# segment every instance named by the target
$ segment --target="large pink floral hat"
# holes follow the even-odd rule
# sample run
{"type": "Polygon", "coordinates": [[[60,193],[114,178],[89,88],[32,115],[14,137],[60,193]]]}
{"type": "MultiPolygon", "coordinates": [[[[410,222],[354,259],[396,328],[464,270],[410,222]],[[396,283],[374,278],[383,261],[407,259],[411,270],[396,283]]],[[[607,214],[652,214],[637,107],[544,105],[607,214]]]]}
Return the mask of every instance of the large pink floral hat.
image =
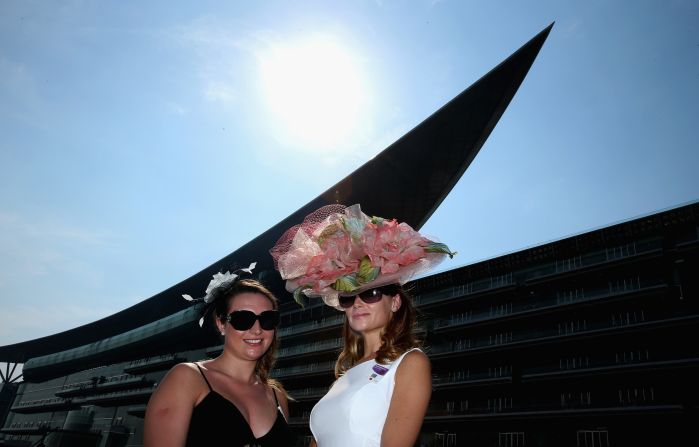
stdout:
{"type": "Polygon", "coordinates": [[[277,269],[286,281],[286,289],[294,294],[294,299],[300,304],[303,297],[321,297],[327,305],[340,309],[338,299],[339,295],[355,295],[370,288],[397,283],[403,284],[416,275],[435,266],[447,256],[451,257],[455,254],[444,244],[427,239],[407,224],[378,217],[369,217],[361,211],[359,204],[348,207],[341,205],[327,205],[308,215],[302,223],[287,230],[270,251],[277,269]]]}

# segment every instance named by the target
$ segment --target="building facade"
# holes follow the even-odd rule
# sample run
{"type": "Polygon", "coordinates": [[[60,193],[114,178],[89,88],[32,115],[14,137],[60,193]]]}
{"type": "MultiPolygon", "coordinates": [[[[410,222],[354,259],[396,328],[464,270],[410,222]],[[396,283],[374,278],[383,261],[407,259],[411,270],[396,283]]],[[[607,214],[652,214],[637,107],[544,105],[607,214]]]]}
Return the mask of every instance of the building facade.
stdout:
{"type": "MultiPolygon", "coordinates": [[[[699,204],[695,203],[426,277],[408,284],[420,313],[419,330],[433,366],[433,393],[418,444],[428,446],[577,446],[699,445],[699,436],[693,426],[698,420],[699,390],[695,380],[699,368],[699,204]]],[[[222,346],[213,346],[141,358],[134,352],[131,360],[63,375],[45,381],[3,385],[0,395],[0,414],[8,412],[0,433],[0,445],[141,446],[144,409],[150,395],[171,365],[217,356],[222,346]]],[[[301,308],[286,300],[282,306],[281,346],[274,374],[296,400],[290,404],[291,424],[299,438],[298,445],[307,445],[309,439],[308,420],[311,409],[332,383],[334,362],[341,347],[342,313],[318,303],[301,308]]]]}

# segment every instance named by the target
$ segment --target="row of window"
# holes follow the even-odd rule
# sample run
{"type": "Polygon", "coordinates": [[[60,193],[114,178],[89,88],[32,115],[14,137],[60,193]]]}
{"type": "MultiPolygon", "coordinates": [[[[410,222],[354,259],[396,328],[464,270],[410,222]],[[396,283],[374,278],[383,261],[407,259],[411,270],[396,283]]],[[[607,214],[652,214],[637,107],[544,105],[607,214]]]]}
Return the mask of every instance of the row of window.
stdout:
{"type": "MultiPolygon", "coordinates": [[[[598,396],[597,404],[603,407],[614,406],[626,406],[657,403],[655,387],[649,385],[616,388],[616,397],[611,396],[611,391],[594,391],[589,390],[569,391],[559,393],[560,399],[558,409],[569,409],[595,406],[592,396],[598,396]]],[[[512,411],[516,404],[515,399],[507,394],[483,399],[474,399],[452,400],[440,402],[433,402],[428,413],[432,415],[466,413],[471,410],[475,412],[497,412],[512,411]]],[[[537,405],[528,400],[526,409],[536,409],[537,405]]],[[[541,403],[538,408],[552,408],[549,404],[541,403]]]]}
{"type": "MultiPolygon", "coordinates": [[[[608,430],[602,429],[590,430],[588,429],[574,431],[571,441],[575,443],[576,447],[610,447],[608,430]]],[[[470,440],[462,439],[457,433],[443,432],[435,432],[428,434],[423,433],[420,437],[429,439],[429,446],[434,447],[458,447],[461,441],[471,444],[470,440]]],[[[508,432],[496,432],[497,442],[497,447],[523,447],[527,446],[525,432],[521,431],[512,431],[508,432]]],[[[312,441],[312,436],[305,436],[303,443],[304,446],[310,446],[312,441]]]]}

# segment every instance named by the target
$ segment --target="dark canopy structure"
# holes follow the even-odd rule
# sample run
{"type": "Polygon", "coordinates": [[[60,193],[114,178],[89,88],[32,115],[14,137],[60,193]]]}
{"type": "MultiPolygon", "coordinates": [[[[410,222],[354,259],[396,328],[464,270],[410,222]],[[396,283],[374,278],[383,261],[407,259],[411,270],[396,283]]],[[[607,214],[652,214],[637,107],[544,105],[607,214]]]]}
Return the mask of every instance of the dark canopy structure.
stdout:
{"type": "MultiPolygon", "coordinates": [[[[275,290],[282,290],[281,280],[275,270],[268,251],[287,228],[298,223],[311,211],[329,203],[360,204],[366,213],[396,218],[420,229],[451,190],[476,156],[510,102],[529,70],[553,25],[550,25],[492,70],[370,161],[292,214],[234,252],[166,290],[131,307],[105,318],[61,333],[16,344],[0,347],[0,361],[10,363],[25,363],[30,359],[77,349],[91,343],[96,344],[110,338],[130,339],[137,336],[134,330],[173,318],[189,307],[182,294],[199,295],[205,288],[214,273],[248,265],[251,260],[258,260],[257,274],[275,290]],[[124,336],[130,330],[134,335],[124,336]],[[418,176],[421,182],[413,182],[418,176]],[[374,185],[381,183],[379,190],[374,185]]],[[[143,354],[149,355],[202,346],[211,342],[212,336],[200,331],[163,332],[158,343],[149,343],[147,348],[138,344],[138,340],[128,340],[111,351],[104,350],[110,361],[133,357],[133,349],[144,349],[143,354]]],[[[29,371],[25,367],[25,378],[29,379],[29,371]]]]}

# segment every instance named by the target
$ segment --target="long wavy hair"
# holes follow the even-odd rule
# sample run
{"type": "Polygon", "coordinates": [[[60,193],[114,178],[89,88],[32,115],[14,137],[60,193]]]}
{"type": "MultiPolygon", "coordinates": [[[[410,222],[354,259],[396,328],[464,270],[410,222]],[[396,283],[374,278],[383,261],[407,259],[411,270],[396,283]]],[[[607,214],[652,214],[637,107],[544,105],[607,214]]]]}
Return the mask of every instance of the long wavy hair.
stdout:
{"type": "MultiPolygon", "coordinates": [[[[239,279],[228,283],[224,283],[212,292],[213,297],[215,317],[225,324],[229,306],[232,299],[236,296],[243,293],[256,293],[265,296],[272,304],[273,310],[278,310],[278,301],[274,294],[266,288],[263,284],[256,280],[250,279],[239,279]]],[[[271,343],[268,349],[263,356],[258,359],[254,371],[262,383],[266,384],[284,391],[281,385],[275,380],[270,378],[269,374],[275,363],[279,342],[277,330],[275,328],[275,333],[271,343]]]]}
{"type": "MultiPolygon", "coordinates": [[[[374,359],[377,363],[386,364],[391,362],[410,349],[421,346],[421,342],[417,338],[415,334],[416,316],[416,310],[409,294],[403,287],[397,284],[382,287],[382,293],[391,296],[399,295],[401,299],[401,305],[397,311],[392,313],[381,335],[381,344],[374,359]]],[[[335,377],[338,378],[357,363],[364,355],[364,341],[362,336],[351,328],[346,318],[343,329],[344,347],[335,364],[335,377]]]]}

